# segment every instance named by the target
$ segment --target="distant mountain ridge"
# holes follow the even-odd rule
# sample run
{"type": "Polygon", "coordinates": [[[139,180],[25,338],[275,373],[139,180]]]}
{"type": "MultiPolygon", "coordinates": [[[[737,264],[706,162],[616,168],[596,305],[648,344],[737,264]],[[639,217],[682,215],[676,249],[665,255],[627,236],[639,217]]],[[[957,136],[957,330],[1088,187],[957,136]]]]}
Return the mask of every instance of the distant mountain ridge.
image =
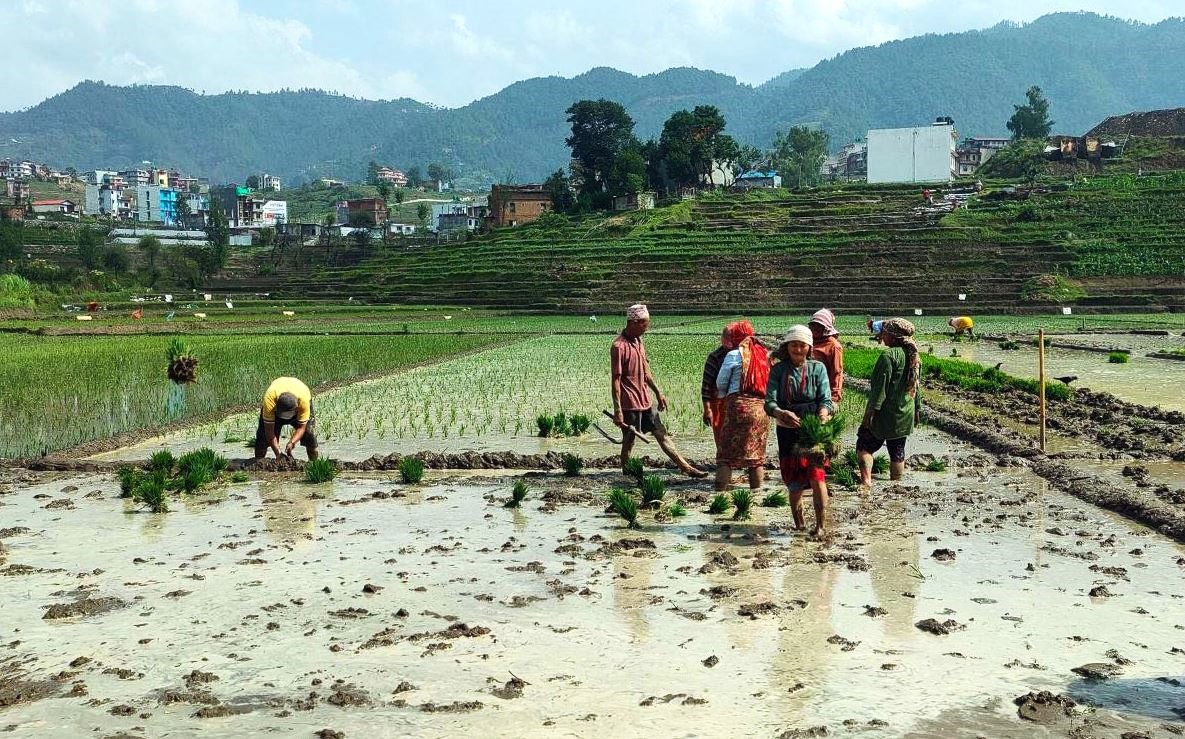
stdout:
{"type": "Polygon", "coordinates": [[[1056,13],[1023,25],[1005,22],[984,30],[921,36],[845,52],[805,70],[790,70],[755,88],[723,74],[685,67],[640,77],[602,66],[572,78],[546,77],[522,81],[458,109],[439,108],[412,100],[370,101],[318,91],[203,95],[173,86],[114,86],[88,80],[27,110],[0,115],[0,156],[30,158],[78,168],[126,167],[147,159],[219,181],[243,181],[248,174],[267,170],[291,182],[327,176],[358,180],[371,159],[404,168],[436,161],[450,165],[463,184],[537,180],[567,163],[565,109],[577,99],[606,97],[623,103],[636,121],[639,137],[656,136],[670,112],[700,104],[717,104],[729,123],[729,132],[743,142],[766,148],[775,132],[799,124],[821,125],[830,133],[833,147],[863,136],[869,127],[921,125],[941,115],[953,116],[962,135],[1003,135],[1006,121],[1028,85],[1039,84],[1051,101],[1055,132],[1082,133],[1109,115],[1185,105],[1185,78],[1175,61],[1185,57],[1185,18],[1142,24],[1086,13],[1056,13]]]}

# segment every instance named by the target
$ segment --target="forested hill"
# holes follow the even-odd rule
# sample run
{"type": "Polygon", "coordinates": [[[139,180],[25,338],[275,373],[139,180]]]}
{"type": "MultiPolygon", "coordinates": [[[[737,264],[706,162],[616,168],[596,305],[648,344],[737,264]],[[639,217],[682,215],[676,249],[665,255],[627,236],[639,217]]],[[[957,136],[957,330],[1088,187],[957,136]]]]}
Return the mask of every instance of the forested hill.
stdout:
{"type": "Polygon", "coordinates": [[[25,111],[0,114],[0,140],[14,140],[3,153],[78,168],[130,165],[146,159],[223,181],[242,180],[249,172],[272,171],[290,182],[327,176],[359,180],[369,159],[406,168],[434,161],[450,166],[465,184],[482,185],[496,180],[535,181],[567,163],[565,110],[575,99],[604,97],[623,103],[635,119],[640,137],[655,136],[671,111],[706,103],[719,106],[729,123],[729,131],[744,143],[767,147],[775,131],[797,124],[821,124],[831,135],[833,147],[864,134],[869,127],[913,125],[949,114],[962,134],[1005,135],[1005,122],[1029,85],[1040,85],[1051,100],[1056,132],[1082,133],[1109,114],[1185,105],[1185,80],[1176,61],[1185,57],[1185,20],[1173,19],[1149,26],[1080,12],[1048,15],[1026,25],[1006,23],[981,31],[924,36],[848,51],[807,70],[791,70],[756,88],[714,72],[683,68],[641,77],[601,67],[573,78],[547,77],[518,82],[493,95],[457,109],[435,108],[412,100],[368,101],[316,91],[201,95],[176,87],[150,86],[119,87],[88,81],[25,111]]]}

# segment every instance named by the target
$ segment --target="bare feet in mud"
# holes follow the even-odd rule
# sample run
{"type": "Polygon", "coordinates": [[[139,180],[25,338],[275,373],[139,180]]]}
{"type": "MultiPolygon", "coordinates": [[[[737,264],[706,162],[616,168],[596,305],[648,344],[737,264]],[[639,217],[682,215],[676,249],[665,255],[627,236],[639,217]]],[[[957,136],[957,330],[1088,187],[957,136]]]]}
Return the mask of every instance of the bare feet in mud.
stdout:
{"type": "Polygon", "coordinates": [[[683,474],[694,479],[702,479],[708,476],[707,472],[694,467],[689,467],[681,470],[683,474]]]}
{"type": "Polygon", "coordinates": [[[825,528],[819,527],[815,527],[807,537],[809,541],[821,542],[827,540],[828,536],[828,533],[825,528]]]}

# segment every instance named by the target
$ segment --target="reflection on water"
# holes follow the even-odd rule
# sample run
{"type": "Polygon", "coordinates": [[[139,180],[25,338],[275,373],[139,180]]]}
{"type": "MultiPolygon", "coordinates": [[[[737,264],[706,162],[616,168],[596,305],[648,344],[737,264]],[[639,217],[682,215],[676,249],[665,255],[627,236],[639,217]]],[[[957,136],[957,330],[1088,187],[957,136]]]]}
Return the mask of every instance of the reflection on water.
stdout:
{"type": "Polygon", "coordinates": [[[1185,674],[1179,671],[1167,676],[1148,678],[1112,678],[1104,681],[1088,680],[1079,680],[1069,686],[1068,694],[1077,701],[1091,705],[1163,720],[1176,721],[1185,720],[1185,674]]]}

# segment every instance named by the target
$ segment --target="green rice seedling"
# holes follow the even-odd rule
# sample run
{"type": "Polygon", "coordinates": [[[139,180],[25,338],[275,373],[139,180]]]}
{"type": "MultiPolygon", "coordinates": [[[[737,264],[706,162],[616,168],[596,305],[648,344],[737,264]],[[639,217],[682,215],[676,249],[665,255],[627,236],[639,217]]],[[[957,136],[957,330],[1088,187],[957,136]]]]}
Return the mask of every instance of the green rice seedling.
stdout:
{"type": "Polygon", "coordinates": [[[569,418],[571,435],[578,436],[585,434],[591,426],[591,421],[590,417],[584,414],[574,414],[569,418]]]}
{"type": "Polygon", "coordinates": [[[168,360],[167,371],[168,378],[178,385],[189,384],[197,381],[197,375],[198,359],[194,355],[190,346],[179,337],[174,337],[167,346],[166,355],[168,360]]]}
{"type": "Polygon", "coordinates": [[[208,467],[212,473],[211,480],[227,468],[227,459],[207,447],[196,450],[182,455],[177,461],[177,470],[182,473],[192,466],[201,466],[208,467]]]}
{"type": "Polygon", "coordinates": [[[774,508],[787,506],[789,502],[786,494],[781,491],[776,491],[766,495],[762,500],[761,505],[765,507],[772,507],[774,508]]]}
{"type": "Polygon", "coordinates": [[[511,494],[511,499],[503,505],[507,508],[518,508],[526,497],[528,491],[528,487],[525,481],[521,480],[517,480],[512,487],[511,494]]]}
{"type": "Polygon", "coordinates": [[[402,481],[409,484],[417,484],[422,480],[424,472],[424,463],[421,459],[414,457],[405,457],[400,460],[399,469],[402,481]]]}
{"type": "Polygon", "coordinates": [[[731,500],[727,494],[719,493],[712,498],[709,504],[708,510],[709,514],[718,515],[725,513],[731,506],[731,500]]]}
{"type": "Polygon", "coordinates": [[[552,435],[554,427],[554,417],[542,414],[536,417],[536,422],[538,430],[538,436],[543,437],[548,437],[552,435]]]}
{"type": "Polygon", "coordinates": [[[859,479],[855,471],[852,467],[845,465],[841,465],[832,468],[831,472],[834,482],[838,485],[846,489],[852,490],[857,488],[859,484],[859,479]]]}
{"type": "Polygon", "coordinates": [[[324,457],[317,457],[319,458],[309,460],[305,466],[305,476],[307,481],[311,483],[321,483],[331,481],[336,476],[338,471],[331,459],[324,457]]]}
{"type": "Polygon", "coordinates": [[[580,456],[572,453],[564,453],[561,458],[562,463],[565,475],[573,477],[579,475],[584,466],[584,461],[580,456]]]}
{"type": "Polygon", "coordinates": [[[1130,356],[1127,352],[1117,351],[1109,352],[1108,358],[1108,362],[1114,364],[1125,364],[1129,362],[1130,356]]]}
{"type": "Polygon", "coordinates": [[[163,513],[168,511],[168,497],[164,472],[159,471],[154,472],[140,476],[131,492],[132,499],[144,506],[148,507],[153,513],[163,513]]]}
{"type": "Polygon", "coordinates": [[[196,492],[214,480],[216,476],[214,469],[208,464],[202,461],[189,464],[183,469],[179,468],[178,475],[170,483],[171,487],[178,489],[188,494],[196,492]]]}
{"type": "Polygon", "coordinates": [[[156,471],[161,471],[167,473],[171,472],[176,461],[174,456],[171,451],[164,449],[156,452],[151,455],[149,463],[149,469],[156,471]]]}
{"type": "Polygon", "coordinates": [[[825,422],[820,420],[817,415],[805,415],[801,420],[799,431],[799,446],[804,454],[833,457],[838,454],[842,445],[842,438],[845,428],[845,420],[839,416],[834,417],[825,422]]]}
{"type": "Polygon", "coordinates": [[[250,476],[246,472],[242,471],[237,471],[232,474],[230,479],[232,483],[245,483],[250,481],[250,476]]]}
{"type": "Polygon", "coordinates": [[[132,497],[132,492],[140,475],[139,471],[129,465],[121,465],[117,470],[117,474],[120,484],[120,498],[126,498],[132,497]]]}
{"type": "Polygon", "coordinates": [[[844,450],[841,463],[854,470],[859,468],[858,454],[856,450],[852,449],[844,450]]]}
{"type": "Polygon", "coordinates": [[[673,518],[682,517],[687,514],[686,506],[680,501],[674,501],[668,505],[667,510],[668,514],[673,518]]]}
{"type": "Polygon", "coordinates": [[[565,413],[561,412],[555,415],[552,420],[552,425],[551,434],[558,437],[572,436],[570,422],[568,417],[565,413]]]}
{"type": "Polygon", "coordinates": [[[1018,342],[1011,340],[1005,340],[998,343],[1001,350],[1012,351],[1016,351],[1020,349],[1020,345],[1018,342]]]}
{"type": "Polygon", "coordinates": [[[732,491],[731,498],[735,509],[733,517],[734,520],[746,520],[750,518],[750,513],[753,502],[753,495],[749,489],[743,488],[732,491]]]}
{"type": "Polygon", "coordinates": [[[658,507],[665,496],[665,481],[659,475],[647,475],[641,479],[640,484],[643,507],[658,507]]]}
{"type": "Polygon", "coordinates": [[[887,455],[879,454],[873,457],[872,471],[876,474],[883,474],[888,472],[890,467],[890,461],[887,455]]]}
{"type": "Polygon", "coordinates": [[[946,460],[938,459],[934,459],[925,465],[925,470],[929,472],[945,472],[947,468],[946,460]]]}
{"type": "Polygon", "coordinates": [[[644,467],[640,458],[632,457],[627,461],[624,472],[627,476],[632,477],[640,482],[644,475],[644,467]]]}
{"type": "Polygon", "coordinates": [[[637,503],[628,490],[621,488],[614,488],[609,491],[608,497],[609,501],[609,506],[613,512],[622,517],[627,523],[629,528],[638,528],[637,518],[639,509],[637,503]]]}

